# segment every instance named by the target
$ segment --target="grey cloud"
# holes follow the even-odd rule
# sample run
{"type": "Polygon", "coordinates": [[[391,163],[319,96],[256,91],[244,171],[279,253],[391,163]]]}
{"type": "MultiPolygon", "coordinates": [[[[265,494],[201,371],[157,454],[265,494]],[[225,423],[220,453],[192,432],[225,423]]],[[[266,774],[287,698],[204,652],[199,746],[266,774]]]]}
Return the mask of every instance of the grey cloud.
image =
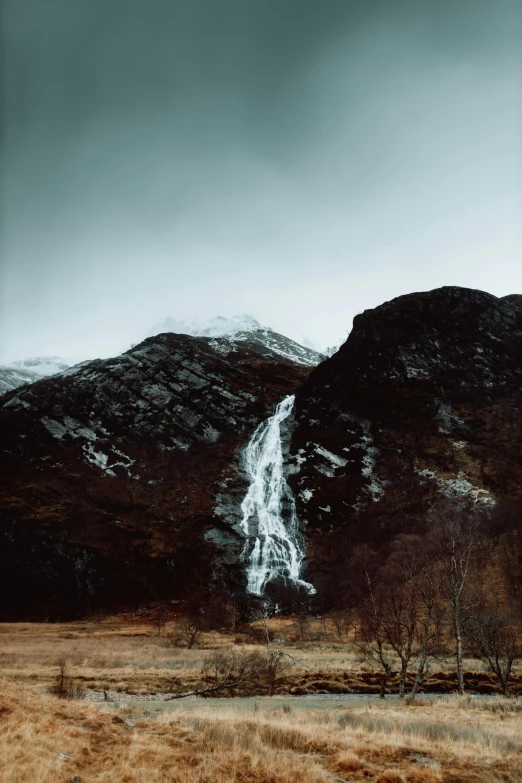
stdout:
{"type": "Polygon", "coordinates": [[[3,162],[1,192],[0,351],[5,360],[35,353],[104,355],[124,348],[162,318],[250,311],[262,321],[299,339],[305,335],[325,345],[349,328],[354,312],[404,292],[451,283],[480,287],[501,294],[522,289],[522,240],[520,232],[521,10],[516,0],[357,0],[45,0],[5,0],[2,7],[5,56],[3,162]]]}

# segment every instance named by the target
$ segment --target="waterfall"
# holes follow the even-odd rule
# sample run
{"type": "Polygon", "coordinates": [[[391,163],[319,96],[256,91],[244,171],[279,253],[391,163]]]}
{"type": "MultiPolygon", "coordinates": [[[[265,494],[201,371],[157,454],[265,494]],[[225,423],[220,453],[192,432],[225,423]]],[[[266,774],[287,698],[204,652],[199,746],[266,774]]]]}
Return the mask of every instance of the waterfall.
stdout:
{"type": "Polygon", "coordinates": [[[295,397],[291,394],[278,405],[273,416],[258,426],[245,450],[245,467],[251,483],[241,506],[243,516],[241,525],[245,533],[249,536],[243,554],[247,562],[248,592],[262,596],[267,583],[272,579],[278,577],[288,580],[311,593],[316,592],[312,586],[299,578],[302,564],[305,557],[305,546],[299,527],[293,494],[283,474],[283,456],[281,436],[281,424],[292,412],[295,397]]]}

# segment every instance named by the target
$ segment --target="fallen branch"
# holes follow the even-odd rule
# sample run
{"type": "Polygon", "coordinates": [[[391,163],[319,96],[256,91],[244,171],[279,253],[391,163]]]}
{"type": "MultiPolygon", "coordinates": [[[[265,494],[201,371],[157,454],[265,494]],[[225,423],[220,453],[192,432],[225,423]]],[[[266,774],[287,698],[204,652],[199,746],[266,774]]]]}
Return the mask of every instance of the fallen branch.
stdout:
{"type": "Polygon", "coordinates": [[[167,696],[164,700],[166,701],[185,698],[191,696],[201,696],[205,697],[207,695],[215,694],[221,691],[231,690],[245,683],[245,678],[241,678],[234,681],[223,682],[193,690],[167,696]]]}

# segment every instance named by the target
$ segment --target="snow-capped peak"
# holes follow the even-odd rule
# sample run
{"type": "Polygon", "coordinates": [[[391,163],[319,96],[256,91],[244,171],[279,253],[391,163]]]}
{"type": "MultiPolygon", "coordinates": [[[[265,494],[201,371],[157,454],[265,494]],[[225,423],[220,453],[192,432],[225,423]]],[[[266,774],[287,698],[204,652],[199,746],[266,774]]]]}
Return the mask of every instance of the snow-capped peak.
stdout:
{"type": "Polygon", "coordinates": [[[43,377],[55,374],[62,371],[70,366],[70,362],[65,361],[63,358],[55,356],[46,356],[42,357],[31,357],[26,359],[13,361],[6,366],[29,371],[39,376],[43,377]]]}
{"type": "Polygon", "coordinates": [[[37,382],[43,378],[49,376],[62,372],[70,366],[72,362],[56,356],[45,356],[43,357],[33,357],[21,360],[14,361],[7,365],[0,366],[0,395],[26,384],[37,382]]]}
{"type": "Polygon", "coordinates": [[[225,318],[220,315],[206,321],[188,320],[182,320],[167,318],[148,333],[149,337],[166,332],[191,335],[196,337],[217,338],[224,338],[229,342],[229,346],[212,342],[213,347],[220,353],[226,353],[233,348],[234,343],[246,344],[265,355],[282,358],[300,364],[311,366],[317,365],[324,357],[317,351],[299,344],[267,327],[263,326],[254,318],[247,314],[225,318]]]}
{"type": "Polygon", "coordinates": [[[234,316],[227,318],[222,316],[218,316],[205,321],[193,319],[176,319],[169,317],[159,324],[152,328],[147,336],[152,336],[165,332],[170,332],[195,336],[214,337],[232,337],[241,332],[251,332],[263,328],[257,320],[248,314],[234,316]]]}

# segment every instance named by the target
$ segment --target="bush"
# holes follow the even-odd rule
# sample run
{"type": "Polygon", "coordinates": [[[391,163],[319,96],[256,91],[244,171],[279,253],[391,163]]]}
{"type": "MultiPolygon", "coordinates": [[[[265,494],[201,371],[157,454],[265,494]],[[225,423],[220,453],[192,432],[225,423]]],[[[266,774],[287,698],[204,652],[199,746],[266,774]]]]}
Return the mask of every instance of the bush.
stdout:
{"type": "Polygon", "coordinates": [[[69,674],[69,659],[63,657],[57,660],[59,671],[54,683],[49,689],[49,693],[59,698],[71,700],[76,699],[81,699],[85,698],[85,689],[77,688],[74,680],[69,674]]]}

